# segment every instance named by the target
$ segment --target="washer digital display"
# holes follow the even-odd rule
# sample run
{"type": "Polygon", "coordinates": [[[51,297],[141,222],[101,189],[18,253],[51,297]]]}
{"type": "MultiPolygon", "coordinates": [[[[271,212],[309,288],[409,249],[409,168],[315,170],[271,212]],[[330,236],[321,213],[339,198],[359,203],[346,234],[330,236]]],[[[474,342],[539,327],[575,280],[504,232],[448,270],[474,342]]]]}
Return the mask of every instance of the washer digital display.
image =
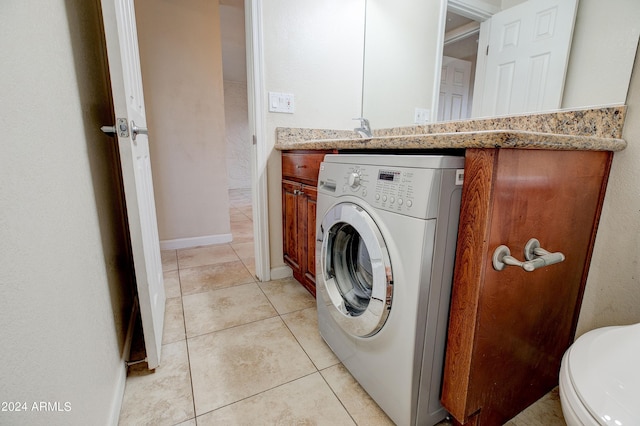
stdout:
{"type": "Polygon", "coordinates": [[[378,178],[379,180],[393,182],[398,180],[400,176],[400,172],[396,171],[389,171],[381,170],[380,169],[378,178]]]}

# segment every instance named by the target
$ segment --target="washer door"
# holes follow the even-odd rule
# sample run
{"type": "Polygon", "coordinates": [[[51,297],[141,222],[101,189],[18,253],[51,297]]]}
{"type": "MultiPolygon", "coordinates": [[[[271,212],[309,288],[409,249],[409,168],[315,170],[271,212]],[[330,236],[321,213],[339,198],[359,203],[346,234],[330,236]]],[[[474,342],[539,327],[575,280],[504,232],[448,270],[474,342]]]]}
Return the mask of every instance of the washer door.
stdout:
{"type": "Polygon", "coordinates": [[[387,248],[379,228],[369,214],[358,205],[351,203],[342,203],[334,206],[326,213],[322,221],[318,242],[321,243],[319,270],[320,297],[329,310],[331,315],[343,330],[355,336],[366,337],[377,333],[385,323],[391,307],[393,288],[392,270],[387,248]]]}

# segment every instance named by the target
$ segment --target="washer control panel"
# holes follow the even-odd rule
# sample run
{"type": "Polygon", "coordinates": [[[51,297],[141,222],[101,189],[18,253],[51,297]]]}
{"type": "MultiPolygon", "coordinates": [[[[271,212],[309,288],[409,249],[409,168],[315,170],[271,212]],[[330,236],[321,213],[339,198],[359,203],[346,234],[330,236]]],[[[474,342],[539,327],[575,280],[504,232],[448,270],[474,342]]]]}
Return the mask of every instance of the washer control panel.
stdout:
{"type": "Polygon", "coordinates": [[[395,203],[400,209],[404,205],[409,210],[413,205],[415,196],[414,181],[413,182],[414,175],[410,172],[391,169],[380,169],[377,176],[376,187],[375,201],[382,204],[387,203],[392,207],[395,203]]]}
{"type": "Polygon", "coordinates": [[[321,166],[318,190],[322,192],[329,193],[334,196],[342,196],[349,195],[357,197],[366,201],[375,208],[401,213],[420,218],[428,218],[437,207],[437,201],[433,202],[432,198],[437,200],[437,194],[431,194],[433,188],[437,188],[441,178],[441,170],[373,166],[369,165],[350,165],[326,163],[321,166]]]}
{"type": "Polygon", "coordinates": [[[321,164],[318,183],[318,191],[335,197],[346,196],[353,196],[364,200],[375,208],[394,212],[425,219],[433,217],[437,214],[441,183],[449,183],[456,186],[462,185],[462,174],[465,160],[460,157],[452,157],[372,156],[326,155],[325,161],[321,164]]]}
{"type": "MultiPolygon", "coordinates": [[[[422,188],[420,192],[425,199],[428,194],[434,177],[434,170],[422,170],[393,167],[381,167],[362,165],[350,165],[342,183],[341,193],[354,195],[365,199],[378,208],[400,212],[409,212],[413,210],[416,202],[417,188],[422,188]]],[[[417,214],[427,206],[417,206],[417,214]]]]}

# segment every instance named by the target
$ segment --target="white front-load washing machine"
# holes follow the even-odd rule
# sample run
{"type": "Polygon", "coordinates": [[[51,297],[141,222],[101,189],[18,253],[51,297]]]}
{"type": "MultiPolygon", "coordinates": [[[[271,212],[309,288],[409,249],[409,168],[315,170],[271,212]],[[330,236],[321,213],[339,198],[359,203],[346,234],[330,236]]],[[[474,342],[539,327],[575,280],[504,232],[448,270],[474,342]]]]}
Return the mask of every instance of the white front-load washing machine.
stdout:
{"type": "Polygon", "coordinates": [[[440,403],[441,386],[461,194],[464,158],[458,156],[334,154],[326,156],[319,171],[316,226],[316,283],[318,318],[320,334],[352,375],[397,425],[433,425],[446,417],[446,412],[440,403]]]}

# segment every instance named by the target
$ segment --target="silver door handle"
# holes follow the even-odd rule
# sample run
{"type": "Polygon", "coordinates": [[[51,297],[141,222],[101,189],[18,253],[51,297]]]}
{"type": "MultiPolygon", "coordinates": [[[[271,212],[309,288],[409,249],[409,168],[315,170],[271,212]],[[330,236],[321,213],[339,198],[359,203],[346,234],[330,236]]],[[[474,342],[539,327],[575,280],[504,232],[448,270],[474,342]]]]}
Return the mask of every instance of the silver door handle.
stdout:
{"type": "Polygon", "coordinates": [[[136,126],[135,122],[132,119],[131,124],[131,130],[132,138],[135,142],[137,134],[144,134],[148,136],[148,129],[146,128],[136,126]]]}
{"type": "Polygon", "coordinates": [[[565,258],[564,254],[560,252],[551,253],[541,247],[537,239],[531,238],[525,246],[525,255],[526,261],[522,262],[511,256],[509,248],[505,245],[498,246],[493,254],[492,263],[495,270],[502,271],[507,266],[518,266],[522,268],[527,272],[531,272],[539,268],[557,263],[563,262],[565,258]]]}

